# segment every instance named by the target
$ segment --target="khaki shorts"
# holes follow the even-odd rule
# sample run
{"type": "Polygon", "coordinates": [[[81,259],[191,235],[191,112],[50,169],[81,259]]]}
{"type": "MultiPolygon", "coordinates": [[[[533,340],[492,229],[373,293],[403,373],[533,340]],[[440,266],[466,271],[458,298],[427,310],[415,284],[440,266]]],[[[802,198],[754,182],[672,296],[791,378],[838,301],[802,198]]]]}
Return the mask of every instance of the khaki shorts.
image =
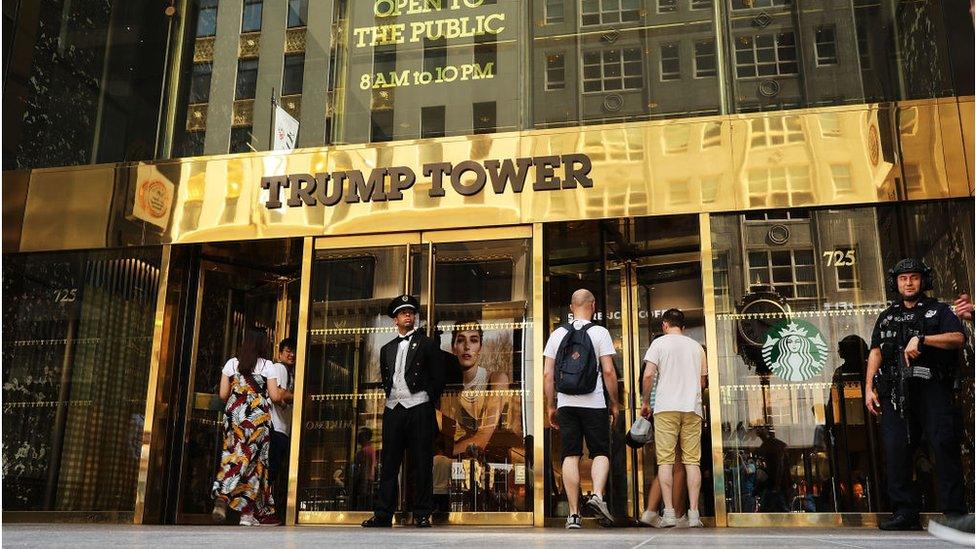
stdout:
{"type": "Polygon", "coordinates": [[[696,465],[700,464],[701,458],[701,440],[702,418],[693,412],[680,412],[672,411],[654,413],[654,432],[656,457],[658,465],[675,464],[675,455],[680,436],[680,444],[683,464],[696,465]]]}

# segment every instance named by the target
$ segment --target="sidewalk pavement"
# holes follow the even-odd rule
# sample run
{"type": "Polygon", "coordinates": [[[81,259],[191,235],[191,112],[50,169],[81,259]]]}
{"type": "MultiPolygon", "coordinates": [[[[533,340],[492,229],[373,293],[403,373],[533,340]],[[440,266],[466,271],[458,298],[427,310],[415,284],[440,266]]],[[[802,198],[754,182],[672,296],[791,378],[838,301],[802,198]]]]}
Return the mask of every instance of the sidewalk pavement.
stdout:
{"type": "Polygon", "coordinates": [[[846,527],[827,529],[680,529],[658,530],[647,528],[587,529],[571,531],[555,528],[438,527],[425,530],[406,527],[387,530],[367,530],[357,527],[317,527],[161,526],[142,526],[111,524],[3,524],[2,529],[2,547],[127,547],[262,547],[289,549],[320,547],[335,549],[390,547],[405,548],[438,547],[527,549],[531,547],[567,549],[666,547],[685,549],[704,547],[709,549],[766,547],[781,549],[871,548],[896,549],[948,548],[953,546],[922,532],[882,532],[876,529],[846,527]]]}

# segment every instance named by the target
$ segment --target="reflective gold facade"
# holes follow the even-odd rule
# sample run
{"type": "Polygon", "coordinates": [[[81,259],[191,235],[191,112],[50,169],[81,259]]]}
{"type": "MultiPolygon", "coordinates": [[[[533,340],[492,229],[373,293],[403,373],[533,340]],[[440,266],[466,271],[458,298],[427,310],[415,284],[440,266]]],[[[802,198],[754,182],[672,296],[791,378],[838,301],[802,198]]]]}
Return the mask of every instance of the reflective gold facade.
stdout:
{"type": "MultiPolygon", "coordinates": [[[[656,315],[676,303],[690,314],[693,336],[708,348],[703,506],[706,523],[722,526],[874,525],[887,509],[873,431],[859,403],[859,380],[838,346],[850,335],[862,338],[886,297],[881,275],[898,254],[917,254],[943,269],[938,298],[973,289],[974,100],[939,37],[957,40],[937,3],[909,2],[897,9],[862,1],[826,10],[784,1],[647,0],[500,2],[410,2],[418,9],[395,15],[392,2],[229,2],[185,0],[176,3],[166,97],[160,107],[156,160],[55,168],[30,158],[30,144],[18,143],[18,168],[3,173],[5,298],[23,306],[4,310],[4,412],[17,424],[4,432],[5,519],[104,517],[146,523],[205,522],[221,411],[215,396],[216,368],[232,354],[245,324],[260,324],[272,343],[294,336],[298,346],[285,519],[291,524],[356,524],[368,515],[376,480],[369,455],[378,449],[382,395],[377,387],[376,352],[391,332],[381,305],[402,291],[419,293],[428,329],[460,366],[439,417],[447,524],[560,525],[567,511],[558,468],[558,438],[545,421],[540,354],[547,333],[566,319],[565,297],[578,286],[592,289],[615,346],[623,414],[612,435],[616,445],[639,411],[641,356],[660,328],[656,315]],[[750,300],[768,290],[791,317],[817,326],[829,347],[822,371],[798,383],[762,372],[761,338],[785,312],[749,309],[750,300]],[[301,124],[296,151],[270,151],[272,91],[301,124]],[[759,482],[749,464],[767,473],[781,462],[775,484],[759,482]],[[476,384],[461,375],[463,368],[489,376],[476,384]],[[404,25],[402,42],[381,25],[404,25]],[[91,369],[100,359],[121,377],[91,369]]],[[[622,522],[639,517],[654,477],[652,451],[614,446],[611,511],[622,522]]],[[[972,381],[968,377],[961,413],[972,415],[972,381]]],[[[153,156],[91,155],[102,160],[153,156]]]]}

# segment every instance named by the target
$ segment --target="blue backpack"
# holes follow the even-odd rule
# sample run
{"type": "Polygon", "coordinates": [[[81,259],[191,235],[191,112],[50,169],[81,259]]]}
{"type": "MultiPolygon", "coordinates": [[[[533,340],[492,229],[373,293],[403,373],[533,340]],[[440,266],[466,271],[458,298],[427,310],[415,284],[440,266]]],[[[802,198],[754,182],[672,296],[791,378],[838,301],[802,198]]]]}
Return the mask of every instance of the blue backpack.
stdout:
{"type": "Polygon", "coordinates": [[[558,348],[555,360],[555,382],[556,390],[560,393],[571,395],[589,394],[595,390],[599,373],[598,360],[591,338],[586,334],[587,330],[595,325],[591,322],[577,330],[571,322],[563,326],[567,331],[558,348]]]}

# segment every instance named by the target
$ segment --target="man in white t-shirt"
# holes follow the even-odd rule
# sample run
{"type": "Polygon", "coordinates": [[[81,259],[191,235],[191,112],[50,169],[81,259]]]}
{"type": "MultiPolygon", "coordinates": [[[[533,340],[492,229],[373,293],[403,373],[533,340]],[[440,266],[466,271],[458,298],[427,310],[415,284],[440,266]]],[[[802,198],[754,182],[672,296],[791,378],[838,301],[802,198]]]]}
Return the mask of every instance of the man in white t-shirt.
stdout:
{"type": "MultiPolygon", "coordinates": [[[[579,509],[580,483],[579,463],[585,439],[592,462],[591,473],[594,494],[587,502],[588,507],[605,520],[612,522],[613,518],[603,498],[610,467],[610,428],[609,415],[615,421],[619,413],[617,398],[617,377],[612,358],[616,353],[609,332],[602,326],[595,325],[587,329],[586,335],[591,339],[598,363],[598,372],[595,390],[586,394],[556,394],[555,381],[557,352],[563,339],[569,332],[565,327],[559,327],[549,337],[544,352],[545,395],[550,426],[560,432],[563,481],[569,506],[566,528],[573,529],[582,527],[579,509]],[[604,393],[604,385],[610,401],[609,411],[604,393]]],[[[578,330],[590,323],[595,311],[595,299],[592,293],[584,288],[573,293],[570,306],[573,317],[573,327],[578,330]]]]}
{"type": "Polygon", "coordinates": [[[662,316],[663,335],[653,340],[644,357],[646,365],[642,383],[644,396],[641,415],[647,418],[652,412],[649,401],[654,376],[658,375],[653,411],[656,455],[658,466],[658,475],[665,507],[663,516],[655,524],[661,528],[676,526],[677,520],[672,500],[673,472],[679,437],[682,460],[686,471],[689,499],[688,526],[702,527],[698,506],[701,481],[700,463],[701,459],[702,405],[702,390],[706,384],[707,368],[704,350],[697,341],[684,335],[685,317],[679,309],[668,309],[662,316]]]}
{"type": "Polygon", "coordinates": [[[290,445],[289,437],[292,414],[296,344],[294,338],[285,338],[278,344],[278,362],[270,366],[264,375],[268,380],[268,391],[272,401],[271,413],[273,426],[269,459],[269,475],[272,483],[273,495],[280,521],[284,521],[287,493],[287,475],[290,445]]]}

